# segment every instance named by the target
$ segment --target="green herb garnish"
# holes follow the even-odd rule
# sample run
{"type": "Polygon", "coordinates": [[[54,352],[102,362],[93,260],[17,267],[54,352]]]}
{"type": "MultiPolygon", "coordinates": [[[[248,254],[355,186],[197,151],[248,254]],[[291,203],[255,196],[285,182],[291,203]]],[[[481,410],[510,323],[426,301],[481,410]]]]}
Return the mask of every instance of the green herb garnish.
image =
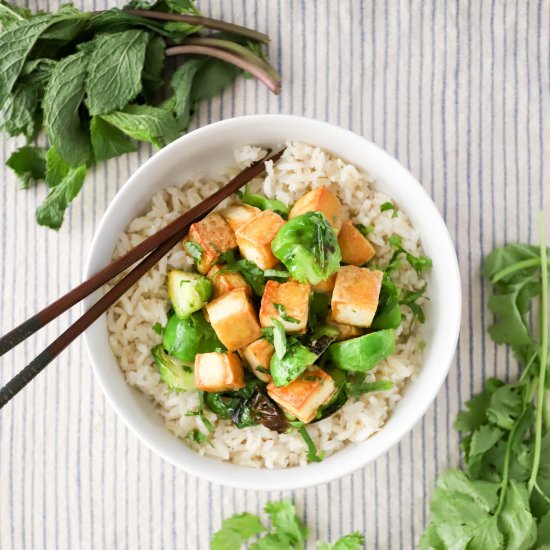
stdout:
{"type": "Polygon", "coordinates": [[[307,455],[308,461],[313,462],[321,462],[325,455],[325,451],[318,452],[317,448],[314,442],[308,432],[306,428],[305,424],[299,421],[290,422],[290,424],[296,428],[299,433],[302,437],[307,446],[308,450],[307,455]]]}
{"type": "Polygon", "coordinates": [[[400,256],[404,255],[408,263],[414,268],[417,273],[420,273],[432,267],[432,260],[426,256],[416,256],[406,250],[403,246],[401,237],[394,234],[388,238],[388,242],[396,249],[388,265],[385,269],[386,273],[391,274],[400,266],[400,256]]]}
{"type": "Polygon", "coordinates": [[[138,1],[139,10],[113,8],[102,12],[81,11],[69,4],[62,5],[57,12],[32,14],[29,10],[4,2],[0,3],[0,23],[4,29],[0,36],[0,104],[1,112],[0,129],[12,136],[23,136],[28,143],[12,154],[7,163],[13,169],[23,189],[35,181],[45,180],[50,192],[36,213],[37,223],[56,229],[62,225],[65,210],[81,189],[88,170],[98,162],[136,150],[135,140],[150,142],[157,147],[163,147],[185,132],[200,101],[217,95],[241,73],[252,74],[278,94],[280,78],[268,61],[262,45],[268,38],[263,34],[223,22],[204,19],[190,0],[160,0],[152,3],[138,1]],[[165,58],[185,54],[184,60],[166,82],[163,69],[165,58]],[[49,149],[31,146],[42,129],[47,135],[49,149]],[[200,35],[207,26],[228,31],[207,36],[200,35]],[[195,22],[170,21],[174,14],[184,14],[195,22]]]}
{"type": "Polygon", "coordinates": [[[509,344],[523,366],[523,372],[517,381],[507,383],[493,379],[488,379],[482,392],[473,396],[456,418],[455,428],[462,433],[462,446],[466,471],[449,470],[439,478],[431,503],[432,519],[420,541],[420,548],[446,548],[521,549],[548,548],[550,543],[550,423],[546,382],[548,366],[548,263],[542,212],[540,218],[540,245],[538,249],[525,245],[510,245],[496,249],[486,258],[483,273],[493,284],[494,295],[489,298],[489,307],[495,316],[495,321],[488,331],[495,342],[509,344]],[[528,320],[528,313],[537,311],[540,316],[538,339],[528,320]],[[535,298],[539,298],[539,304],[535,305],[535,298]]]}
{"type": "Polygon", "coordinates": [[[367,226],[363,224],[357,223],[359,224],[354,224],[354,226],[364,237],[368,237],[368,235],[374,231],[374,226],[370,225],[367,226]]]}
{"type": "Polygon", "coordinates": [[[275,349],[275,353],[278,358],[281,359],[283,358],[286,352],[287,348],[287,342],[286,335],[283,324],[277,319],[271,318],[273,325],[273,342],[272,342],[275,349]]]}
{"type": "Polygon", "coordinates": [[[295,324],[299,324],[299,320],[293,317],[287,315],[285,306],[283,304],[275,303],[273,304],[282,320],[291,323],[295,324]]]}
{"type": "Polygon", "coordinates": [[[399,303],[408,307],[411,309],[413,315],[409,327],[409,332],[411,331],[414,324],[417,320],[421,324],[425,324],[425,316],[423,308],[417,301],[422,298],[425,298],[425,294],[427,286],[426,282],[421,289],[415,291],[401,290],[400,300],[399,303]]]}
{"type": "Polygon", "coordinates": [[[200,444],[207,442],[213,447],[213,443],[210,439],[210,436],[204,433],[197,429],[193,429],[188,432],[185,436],[190,442],[200,444]]]}
{"type": "Polygon", "coordinates": [[[152,326],[152,330],[158,335],[162,335],[163,331],[163,326],[158,322],[157,322],[152,326]]]}
{"type": "Polygon", "coordinates": [[[196,263],[200,263],[204,249],[202,246],[195,242],[191,241],[186,241],[184,246],[189,255],[194,259],[196,263]]]}
{"type": "Polygon", "coordinates": [[[395,205],[390,202],[386,202],[381,205],[380,210],[381,212],[388,211],[393,211],[392,216],[392,218],[396,218],[398,214],[397,210],[395,206],[395,205]]]}

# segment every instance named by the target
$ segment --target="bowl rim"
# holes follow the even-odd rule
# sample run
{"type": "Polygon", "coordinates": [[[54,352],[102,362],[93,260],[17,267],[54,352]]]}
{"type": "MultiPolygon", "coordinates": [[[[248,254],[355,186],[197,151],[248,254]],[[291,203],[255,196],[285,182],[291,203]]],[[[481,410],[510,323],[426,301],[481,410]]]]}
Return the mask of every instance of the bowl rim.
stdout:
{"type": "MultiPolygon", "coordinates": [[[[238,131],[239,125],[251,123],[258,124],[270,124],[276,119],[283,124],[309,126],[311,130],[330,131],[342,139],[355,141],[378,156],[412,186],[435,224],[442,251],[446,251],[445,278],[446,284],[452,291],[449,295],[449,311],[445,318],[448,347],[438,357],[439,369],[430,384],[423,388],[423,399],[391,433],[385,429],[395,410],[391,411],[381,430],[363,442],[349,444],[320,463],[309,463],[305,466],[276,469],[246,467],[200,455],[194,451],[190,452],[203,460],[185,460],[185,452],[176,455],[172,448],[154,441],[155,436],[142,428],[138,418],[132,417],[117,397],[101,364],[95,356],[93,326],[85,332],[85,347],[95,376],[107,400],[130,431],[148,447],[170,463],[200,478],[236,488],[256,490],[275,490],[298,489],[329,482],[349,474],[371,462],[394,447],[419,422],[435,399],[446,378],[455,354],[460,330],[462,305],[462,296],[459,266],[453,242],[443,219],[431,197],[411,173],[395,158],[383,149],[354,132],[329,123],[306,117],[276,114],[242,116],[222,120],[199,128],[182,136],[147,159],[128,179],[118,191],[103,215],[95,231],[87,256],[84,269],[84,277],[88,278],[96,271],[93,267],[95,257],[101,249],[101,242],[120,203],[144,173],[190,141],[207,138],[209,134],[221,131],[238,131]],[[375,438],[380,445],[365,458],[359,450],[375,438]]],[[[82,311],[87,310],[95,302],[93,294],[82,303],[82,311]]],[[[405,390],[418,383],[416,379],[407,382],[405,390]]],[[[425,234],[420,234],[421,240],[425,242],[425,234]]],[[[426,365],[424,360],[419,374],[426,365]]],[[[181,443],[171,432],[171,437],[181,443]]],[[[321,147],[330,151],[330,147],[321,147]]]]}

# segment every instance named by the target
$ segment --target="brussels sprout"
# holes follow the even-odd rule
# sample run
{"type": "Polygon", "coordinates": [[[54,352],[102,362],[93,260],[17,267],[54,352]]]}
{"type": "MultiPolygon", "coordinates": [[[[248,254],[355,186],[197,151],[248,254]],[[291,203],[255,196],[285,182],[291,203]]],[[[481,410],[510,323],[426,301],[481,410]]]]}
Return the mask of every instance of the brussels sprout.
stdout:
{"type": "Polygon", "coordinates": [[[203,306],[211,297],[213,288],[210,280],[200,274],[183,272],[179,270],[171,270],[168,275],[168,294],[174,310],[178,317],[182,318],[186,318],[193,313],[200,310],[203,306]]]}
{"type": "Polygon", "coordinates": [[[193,368],[181,361],[169,355],[161,344],[150,349],[158,368],[161,378],[170,389],[178,391],[192,391],[196,389],[195,385],[193,368]]]}
{"type": "Polygon", "coordinates": [[[339,269],[341,258],[341,254],[335,231],[321,212],[314,211],[303,214],[291,219],[280,229],[271,245],[273,253],[287,268],[293,278],[299,282],[306,282],[314,285],[324,281],[339,269]]]}
{"type": "Polygon", "coordinates": [[[285,352],[282,358],[279,358],[276,353],[272,356],[270,364],[270,373],[276,386],[285,386],[294,380],[304,372],[308,366],[312,365],[318,356],[296,340],[289,341],[285,352]]]}
{"type": "Polygon", "coordinates": [[[182,361],[193,363],[195,359],[195,354],[212,352],[218,349],[226,350],[217,337],[215,332],[211,325],[206,321],[202,312],[196,312],[185,319],[181,319],[176,315],[171,316],[164,330],[163,339],[163,345],[169,354],[182,361]]]}
{"type": "Polygon", "coordinates": [[[383,277],[377,310],[371,326],[374,329],[393,329],[398,328],[401,324],[401,312],[399,304],[399,294],[397,288],[386,273],[383,277]]]}
{"type": "Polygon", "coordinates": [[[327,352],[328,359],[339,368],[349,371],[365,372],[371,369],[381,360],[396,352],[396,343],[394,330],[389,329],[375,332],[345,341],[332,344],[329,348],[327,352]]]}

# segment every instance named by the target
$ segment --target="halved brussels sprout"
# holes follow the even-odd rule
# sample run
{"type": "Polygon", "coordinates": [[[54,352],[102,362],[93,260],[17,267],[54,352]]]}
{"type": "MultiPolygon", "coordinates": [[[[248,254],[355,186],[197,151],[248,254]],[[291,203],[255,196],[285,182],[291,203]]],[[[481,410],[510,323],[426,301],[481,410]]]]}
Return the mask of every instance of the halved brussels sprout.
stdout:
{"type": "Polygon", "coordinates": [[[193,313],[200,310],[211,297],[213,288],[210,280],[199,274],[186,272],[179,270],[171,270],[168,275],[168,294],[176,315],[181,318],[186,318],[193,313]]]}
{"type": "Polygon", "coordinates": [[[170,389],[178,391],[192,391],[196,389],[195,384],[193,367],[169,355],[162,345],[158,345],[150,349],[158,368],[161,378],[170,389]]]}
{"type": "Polygon", "coordinates": [[[305,282],[315,285],[327,279],[339,269],[341,260],[341,254],[335,231],[321,212],[314,211],[303,214],[291,219],[280,229],[271,245],[273,253],[287,268],[293,278],[299,282],[305,282]]]}

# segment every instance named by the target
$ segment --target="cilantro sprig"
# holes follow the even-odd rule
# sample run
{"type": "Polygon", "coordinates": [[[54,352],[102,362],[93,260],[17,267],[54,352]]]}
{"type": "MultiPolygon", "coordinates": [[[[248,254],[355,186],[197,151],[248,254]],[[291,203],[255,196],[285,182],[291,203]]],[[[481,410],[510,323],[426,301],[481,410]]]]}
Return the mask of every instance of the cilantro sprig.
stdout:
{"type": "Polygon", "coordinates": [[[462,435],[465,471],[449,470],[440,477],[431,501],[431,521],[420,541],[420,549],[535,549],[550,548],[550,418],[548,414],[548,392],[547,383],[549,334],[548,257],[545,241],[544,218],[540,213],[540,247],[515,244],[496,249],[486,258],[483,274],[492,284],[494,292],[489,301],[489,308],[496,317],[488,332],[495,342],[509,345],[524,368],[519,380],[507,383],[494,379],[487,380],[483,391],[473,396],[457,416],[455,427],[462,435]],[[529,323],[529,313],[540,314],[538,330],[529,323]]]}
{"type": "MultiPolygon", "coordinates": [[[[247,512],[236,514],[224,520],[221,529],[214,534],[210,544],[210,550],[239,550],[254,537],[262,536],[248,546],[249,550],[303,550],[309,535],[309,530],[298,517],[295,506],[288,500],[268,502],[263,509],[268,516],[271,526],[267,528],[258,516],[247,512]]],[[[341,538],[333,544],[322,542],[317,542],[317,550],[359,550],[364,547],[365,538],[362,534],[355,532],[341,538]]]]}

